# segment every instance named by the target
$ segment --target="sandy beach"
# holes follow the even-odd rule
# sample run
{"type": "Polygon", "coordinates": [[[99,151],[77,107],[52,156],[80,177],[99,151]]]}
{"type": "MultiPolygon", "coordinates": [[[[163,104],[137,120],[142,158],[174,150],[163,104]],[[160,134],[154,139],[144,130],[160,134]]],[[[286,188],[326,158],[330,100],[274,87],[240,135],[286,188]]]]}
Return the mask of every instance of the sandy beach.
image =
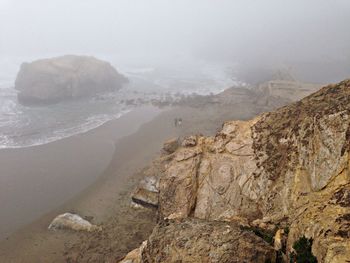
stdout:
{"type": "Polygon", "coordinates": [[[142,108],[87,133],[65,139],[46,145],[0,152],[1,168],[12,180],[8,184],[12,184],[14,188],[7,187],[1,182],[1,199],[4,200],[8,191],[7,202],[1,203],[4,216],[1,220],[13,228],[2,229],[2,236],[6,238],[0,244],[0,259],[5,262],[66,262],[66,256],[81,258],[76,262],[102,262],[101,259],[114,261],[121,258],[130,250],[138,246],[150,233],[157,218],[152,210],[136,210],[130,207],[130,193],[142,175],[141,170],[149,164],[160,152],[163,142],[169,138],[198,133],[213,134],[221,127],[223,121],[234,119],[247,119],[256,114],[237,105],[228,108],[220,107],[195,108],[183,107],[161,110],[151,107],[142,108]],[[108,230],[108,237],[99,235],[92,236],[87,234],[62,231],[53,232],[46,229],[53,218],[59,214],[67,211],[77,213],[108,230]],[[184,120],[180,127],[174,127],[175,117],[180,117],[184,120]],[[82,250],[80,240],[86,240],[86,247],[82,250]],[[16,206],[8,204],[10,200],[16,200],[16,206]],[[17,226],[22,226],[19,230],[9,235],[17,226]],[[45,177],[50,170],[50,176],[45,177]]]}
{"type": "Polygon", "coordinates": [[[0,239],[4,238],[17,228],[36,219],[53,208],[61,205],[96,180],[99,175],[106,169],[112,158],[115,148],[115,143],[119,138],[133,133],[144,123],[152,119],[160,111],[152,107],[143,107],[127,114],[116,120],[108,123],[86,133],[74,136],[43,145],[17,149],[0,150],[0,201],[1,216],[0,221],[0,239]]]}

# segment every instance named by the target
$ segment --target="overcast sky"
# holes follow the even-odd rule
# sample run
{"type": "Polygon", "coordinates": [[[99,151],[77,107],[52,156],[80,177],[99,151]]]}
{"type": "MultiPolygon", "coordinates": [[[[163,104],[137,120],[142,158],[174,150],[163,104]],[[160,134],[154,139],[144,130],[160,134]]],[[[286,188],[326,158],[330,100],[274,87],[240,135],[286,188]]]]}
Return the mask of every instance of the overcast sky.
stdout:
{"type": "Polygon", "coordinates": [[[344,0],[0,0],[0,55],[35,55],[76,53],[81,54],[110,54],[134,57],[162,57],[189,54],[203,58],[221,60],[241,60],[252,61],[269,59],[286,60],[350,59],[350,0],[344,0]]]}

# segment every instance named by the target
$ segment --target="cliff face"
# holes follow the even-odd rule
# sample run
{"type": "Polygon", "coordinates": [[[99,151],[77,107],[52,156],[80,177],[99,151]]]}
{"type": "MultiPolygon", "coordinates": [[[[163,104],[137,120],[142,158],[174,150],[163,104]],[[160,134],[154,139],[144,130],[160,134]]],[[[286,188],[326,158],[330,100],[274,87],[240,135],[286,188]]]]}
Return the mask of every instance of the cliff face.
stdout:
{"type": "MultiPolygon", "coordinates": [[[[256,262],[274,261],[267,244],[262,250],[254,245],[264,241],[242,238],[251,234],[244,231],[239,232],[238,227],[258,227],[264,230],[277,232],[275,239],[275,247],[280,248],[281,238],[287,240],[285,253],[289,255],[296,240],[303,236],[313,239],[312,252],[320,262],[350,262],[350,185],[349,162],[350,136],[350,81],[344,81],[336,85],[330,85],[299,101],[276,111],[264,114],[250,121],[231,121],[224,124],[222,130],[212,137],[193,136],[184,140],[177,150],[162,157],[157,163],[162,173],[152,175],[158,179],[158,203],[161,222],[137,256],[141,262],[166,262],[158,259],[160,254],[168,262],[179,260],[186,262],[197,262],[198,257],[205,258],[204,262],[256,262]],[[216,230],[204,231],[202,227],[192,226],[194,220],[201,220],[199,224],[205,228],[213,225],[213,221],[225,221],[235,225],[232,236],[242,237],[240,240],[226,239],[224,234],[210,237],[216,230]],[[227,251],[219,251],[208,245],[203,250],[203,234],[210,240],[218,240],[229,249],[242,241],[245,247],[253,246],[250,251],[241,252],[237,247],[231,256],[232,261],[222,259],[227,251]],[[254,252],[264,256],[249,257],[254,252]],[[182,237],[182,248],[176,241],[182,237]],[[283,238],[282,228],[288,228],[283,238]],[[170,224],[165,227],[163,219],[170,224]],[[236,260],[235,255],[240,255],[236,260]]],[[[208,240],[205,244],[211,244],[208,240]]]]}

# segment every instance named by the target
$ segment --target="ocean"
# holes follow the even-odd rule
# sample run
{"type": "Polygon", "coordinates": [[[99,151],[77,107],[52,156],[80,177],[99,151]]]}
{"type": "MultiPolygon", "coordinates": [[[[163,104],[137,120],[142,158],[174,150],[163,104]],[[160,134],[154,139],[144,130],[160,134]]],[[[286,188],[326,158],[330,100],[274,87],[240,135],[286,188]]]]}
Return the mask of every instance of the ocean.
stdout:
{"type": "Polygon", "coordinates": [[[137,107],[142,102],[155,100],[163,101],[170,97],[179,97],[194,94],[206,95],[219,93],[226,89],[239,83],[232,75],[232,71],[230,67],[199,61],[192,61],[189,66],[180,65],[165,66],[155,65],[132,65],[110,62],[118,71],[128,77],[130,83],[118,91],[111,93],[98,95],[94,97],[63,102],[52,105],[36,107],[29,107],[21,105],[17,102],[17,92],[14,88],[15,79],[21,63],[31,61],[31,58],[10,57],[0,59],[0,149],[26,147],[44,144],[91,130],[111,120],[118,118],[137,107]]]}

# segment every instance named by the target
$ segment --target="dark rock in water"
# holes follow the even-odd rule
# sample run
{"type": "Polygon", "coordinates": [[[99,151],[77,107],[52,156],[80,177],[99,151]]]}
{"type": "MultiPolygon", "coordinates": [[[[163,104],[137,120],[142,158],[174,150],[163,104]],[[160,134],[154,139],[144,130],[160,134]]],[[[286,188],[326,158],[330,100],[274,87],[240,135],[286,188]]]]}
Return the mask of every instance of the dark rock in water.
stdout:
{"type": "Polygon", "coordinates": [[[65,56],[39,60],[29,63],[23,63],[17,76],[15,84],[15,88],[19,91],[18,95],[18,99],[21,104],[32,105],[49,104],[56,103],[63,100],[91,96],[101,92],[108,92],[120,89],[125,82],[129,81],[124,76],[120,74],[107,62],[99,60],[93,57],[83,56],[67,55],[65,56]]]}

